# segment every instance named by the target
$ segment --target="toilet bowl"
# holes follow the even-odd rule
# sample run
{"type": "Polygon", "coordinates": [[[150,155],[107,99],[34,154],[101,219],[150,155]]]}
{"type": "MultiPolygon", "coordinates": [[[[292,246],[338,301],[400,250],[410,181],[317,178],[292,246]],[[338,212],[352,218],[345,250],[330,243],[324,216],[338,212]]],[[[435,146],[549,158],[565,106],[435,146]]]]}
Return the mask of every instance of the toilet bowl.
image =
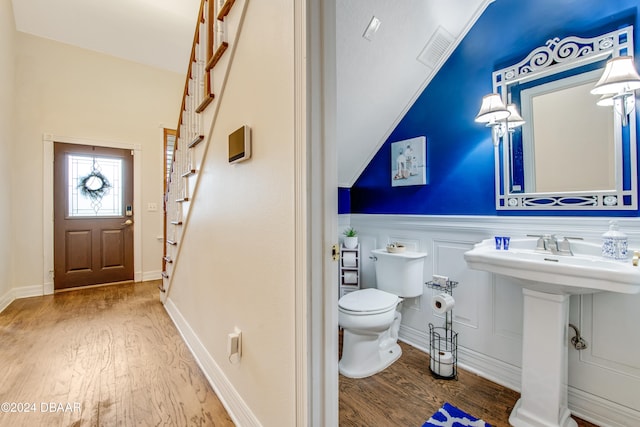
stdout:
{"type": "Polygon", "coordinates": [[[375,264],[377,288],[368,288],[348,293],[338,300],[338,322],[343,331],[342,355],[339,364],[339,372],[346,377],[355,378],[364,378],[380,372],[396,361],[403,354],[397,342],[401,319],[399,308],[403,297],[417,297],[423,293],[423,274],[425,253],[410,252],[400,253],[389,253],[385,248],[371,251],[375,264]]]}
{"type": "Polygon", "coordinates": [[[401,317],[401,313],[396,309],[401,299],[396,295],[373,288],[348,293],[339,300],[338,319],[340,325],[343,329],[343,348],[342,357],[339,362],[339,371],[342,375],[352,378],[362,378],[370,376],[385,369],[398,359],[402,353],[397,341],[401,317]]]}

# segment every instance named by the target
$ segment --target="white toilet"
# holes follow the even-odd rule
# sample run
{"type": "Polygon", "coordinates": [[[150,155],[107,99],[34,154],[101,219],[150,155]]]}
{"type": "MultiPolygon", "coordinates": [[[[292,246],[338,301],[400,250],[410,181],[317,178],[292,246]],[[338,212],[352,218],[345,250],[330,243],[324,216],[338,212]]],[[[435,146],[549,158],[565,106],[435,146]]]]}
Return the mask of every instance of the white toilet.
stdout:
{"type": "Polygon", "coordinates": [[[401,356],[401,349],[397,342],[401,318],[401,313],[396,309],[403,298],[422,296],[424,285],[423,281],[424,259],[427,254],[415,252],[390,253],[384,248],[371,251],[375,262],[377,288],[368,288],[348,293],[339,299],[339,325],[344,329],[343,338],[342,356],[339,362],[339,372],[346,377],[355,378],[364,378],[380,372],[389,366],[401,356]]]}

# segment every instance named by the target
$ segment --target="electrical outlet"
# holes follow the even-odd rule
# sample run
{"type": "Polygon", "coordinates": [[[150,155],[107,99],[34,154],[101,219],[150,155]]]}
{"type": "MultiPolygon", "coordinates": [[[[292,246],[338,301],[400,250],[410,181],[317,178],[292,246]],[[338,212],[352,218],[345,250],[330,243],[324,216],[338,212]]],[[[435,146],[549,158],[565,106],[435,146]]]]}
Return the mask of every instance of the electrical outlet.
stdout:
{"type": "Polygon", "coordinates": [[[228,334],[227,349],[228,356],[229,360],[233,363],[239,361],[241,357],[242,349],[242,332],[236,328],[234,332],[228,334]]]}

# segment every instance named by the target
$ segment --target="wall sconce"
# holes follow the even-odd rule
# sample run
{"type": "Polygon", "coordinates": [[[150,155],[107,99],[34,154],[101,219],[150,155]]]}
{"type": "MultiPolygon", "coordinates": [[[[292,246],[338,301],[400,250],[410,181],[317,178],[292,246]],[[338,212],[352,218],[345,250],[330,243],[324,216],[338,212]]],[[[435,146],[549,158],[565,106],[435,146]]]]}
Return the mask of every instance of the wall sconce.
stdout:
{"type": "Polygon", "coordinates": [[[519,113],[515,104],[508,104],[507,109],[510,113],[507,120],[507,127],[510,132],[514,132],[516,128],[523,126],[526,123],[519,113]]]}
{"type": "Polygon", "coordinates": [[[602,106],[614,106],[614,110],[622,116],[622,126],[628,125],[628,115],[634,110],[635,104],[635,90],[640,88],[640,78],[634,66],[633,57],[627,56],[619,56],[608,61],[602,76],[591,91],[592,94],[599,95],[603,95],[596,104],[602,106]]]}
{"type": "Polygon", "coordinates": [[[517,111],[516,107],[513,103],[505,106],[499,94],[492,93],[484,96],[482,102],[480,110],[474,120],[479,123],[486,123],[486,127],[491,127],[492,131],[492,139],[494,146],[498,145],[501,139],[508,131],[512,131],[516,128],[523,125],[525,122],[517,111]]]}

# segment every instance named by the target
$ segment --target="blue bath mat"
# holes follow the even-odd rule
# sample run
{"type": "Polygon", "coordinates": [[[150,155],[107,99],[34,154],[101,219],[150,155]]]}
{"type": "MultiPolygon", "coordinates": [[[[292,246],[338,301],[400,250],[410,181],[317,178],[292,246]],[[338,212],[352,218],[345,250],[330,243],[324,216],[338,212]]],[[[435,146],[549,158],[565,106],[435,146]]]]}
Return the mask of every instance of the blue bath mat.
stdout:
{"type": "Polygon", "coordinates": [[[448,403],[446,403],[421,427],[432,427],[430,426],[439,427],[491,427],[491,425],[464,412],[448,403]]]}

